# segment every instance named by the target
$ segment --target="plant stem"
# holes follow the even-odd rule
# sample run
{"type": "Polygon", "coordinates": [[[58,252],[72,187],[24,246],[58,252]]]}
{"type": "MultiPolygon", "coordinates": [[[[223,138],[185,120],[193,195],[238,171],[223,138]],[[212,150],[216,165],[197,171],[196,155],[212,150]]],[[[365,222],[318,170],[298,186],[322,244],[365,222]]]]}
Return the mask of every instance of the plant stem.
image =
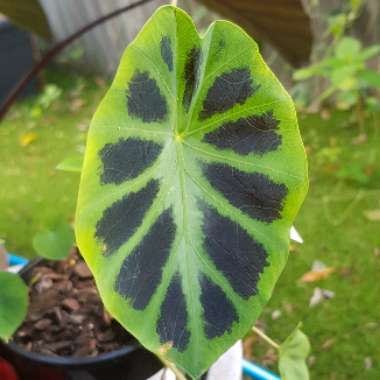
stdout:
{"type": "Polygon", "coordinates": [[[161,356],[159,356],[159,358],[166,367],[174,372],[175,375],[177,380],[187,380],[185,375],[173,364],[168,361],[161,356]]]}
{"type": "Polygon", "coordinates": [[[176,6],[177,8],[178,4],[178,0],[171,0],[171,4],[172,6],[176,6]]]}
{"type": "Polygon", "coordinates": [[[359,92],[358,97],[358,98],[356,106],[356,117],[359,128],[360,133],[364,133],[364,119],[363,104],[363,100],[361,95],[359,92]]]}
{"type": "Polygon", "coordinates": [[[140,0],[111,12],[87,24],[57,44],[45,54],[45,55],[25,76],[11,91],[5,101],[1,104],[0,111],[0,121],[3,119],[7,112],[23,90],[29,83],[52,59],[66,47],[85,33],[97,26],[121,14],[153,0],[140,0]]]}
{"type": "Polygon", "coordinates": [[[280,346],[279,344],[278,344],[269,337],[262,331],[255,327],[252,327],[252,331],[255,333],[262,339],[277,350],[279,350],[280,346]]]}

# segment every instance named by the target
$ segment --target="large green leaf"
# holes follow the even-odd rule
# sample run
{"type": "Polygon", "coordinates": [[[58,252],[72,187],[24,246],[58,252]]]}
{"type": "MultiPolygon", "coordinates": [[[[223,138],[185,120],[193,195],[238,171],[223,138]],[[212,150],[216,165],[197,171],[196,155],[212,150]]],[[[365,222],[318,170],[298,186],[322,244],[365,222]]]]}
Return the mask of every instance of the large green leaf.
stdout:
{"type": "Polygon", "coordinates": [[[0,270],[0,338],[8,340],[23,321],[27,313],[28,301],[28,288],[23,281],[18,275],[12,273],[2,272],[0,270]]]}
{"type": "Polygon", "coordinates": [[[195,378],[208,368],[221,354],[250,329],[272,292],[275,283],[287,260],[290,227],[307,191],[307,164],[293,104],[289,96],[261,58],[256,43],[242,30],[231,22],[221,21],[213,23],[203,37],[199,36],[189,16],[177,8],[165,6],[157,11],[126,50],[113,83],[93,118],[89,132],[77,208],[76,233],[80,249],[94,274],[101,295],[108,310],[150,350],[172,362],[195,378]]]}

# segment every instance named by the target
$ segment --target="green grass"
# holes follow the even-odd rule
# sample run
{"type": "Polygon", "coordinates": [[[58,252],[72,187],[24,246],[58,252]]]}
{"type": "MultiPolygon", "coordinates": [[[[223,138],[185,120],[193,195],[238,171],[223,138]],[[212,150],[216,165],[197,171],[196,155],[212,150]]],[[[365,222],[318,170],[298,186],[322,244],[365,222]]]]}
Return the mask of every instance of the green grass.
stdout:
{"type": "Polygon", "coordinates": [[[73,74],[66,74],[54,72],[47,74],[47,80],[59,86],[63,91],[59,99],[53,102],[48,109],[44,110],[41,116],[31,117],[40,97],[31,98],[16,105],[0,125],[0,238],[4,239],[8,250],[29,258],[35,254],[31,245],[32,239],[37,232],[63,221],[73,222],[79,175],[74,173],[66,173],[55,170],[56,166],[66,157],[84,149],[86,131],[92,114],[105,90],[104,85],[96,85],[94,79],[77,77],[73,74]],[[28,145],[23,147],[20,142],[25,133],[35,135],[36,139],[28,145]]]}
{"type": "MultiPolygon", "coordinates": [[[[310,192],[295,224],[305,241],[303,245],[294,245],[286,268],[272,298],[261,319],[268,334],[277,341],[283,340],[299,321],[303,321],[303,329],[310,337],[314,362],[311,368],[312,379],[342,380],[347,379],[380,379],[380,329],[379,284],[380,258],[374,255],[374,249],[380,246],[380,222],[371,222],[365,219],[363,211],[380,208],[380,180],[379,163],[380,132],[379,123],[371,120],[367,126],[368,141],[357,146],[351,142],[359,134],[356,127],[347,125],[348,114],[334,113],[329,120],[323,120],[317,115],[301,116],[300,121],[303,136],[309,153],[310,173],[310,192]],[[298,280],[311,266],[315,259],[335,268],[335,272],[325,280],[311,284],[300,284],[298,280]],[[335,297],[313,308],[309,308],[309,300],[316,286],[336,292],[335,297]],[[364,358],[372,358],[373,369],[365,370],[364,358]],[[283,312],[279,319],[273,321],[270,314],[277,309],[283,312]],[[324,343],[333,337],[336,341],[328,347],[324,347],[324,343]]],[[[19,103],[0,126],[0,238],[5,239],[8,249],[30,258],[34,253],[30,243],[35,233],[62,220],[73,221],[79,175],[55,171],[55,166],[67,156],[84,148],[85,132],[92,114],[105,90],[103,86],[98,86],[92,78],[82,79],[69,74],[53,73],[47,79],[65,90],[63,95],[46,110],[41,117],[32,120],[30,114],[38,98],[19,103]],[[25,132],[34,132],[38,138],[26,147],[20,146],[20,139],[25,132]],[[85,104],[73,111],[79,98],[85,104]]],[[[267,345],[256,341],[252,349],[257,361],[263,362],[267,345]]]]}
{"type": "MultiPolygon", "coordinates": [[[[353,145],[352,140],[359,134],[356,126],[347,127],[348,114],[336,114],[328,121],[321,120],[319,116],[302,116],[300,121],[303,137],[309,153],[310,191],[295,224],[304,239],[304,245],[294,245],[294,250],[290,255],[288,264],[275,290],[274,295],[262,317],[269,336],[280,341],[286,337],[299,321],[303,321],[303,330],[310,338],[315,362],[311,367],[312,378],[337,380],[350,379],[380,379],[380,310],[379,303],[380,285],[379,281],[380,258],[374,255],[375,248],[380,247],[380,222],[370,222],[364,217],[363,210],[380,209],[380,174],[379,170],[380,142],[380,126],[378,121],[372,121],[367,124],[368,142],[360,145],[353,145]],[[298,280],[305,272],[309,271],[314,260],[320,260],[336,271],[325,280],[309,284],[301,284],[298,280]],[[351,178],[336,178],[341,167],[351,167],[353,163],[372,173],[367,183],[362,184],[351,178]],[[313,308],[309,308],[309,301],[315,286],[335,292],[335,297],[313,308]],[[282,310],[282,316],[276,320],[271,319],[272,310],[282,310]],[[365,370],[365,358],[370,358],[373,364],[372,370],[365,370]],[[324,347],[324,343],[333,338],[335,340],[330,347],[324,347]],[[289,306],[293,305],[293,311],[289,312],[289,306]]],[[[358,178],[357,169],[350,169],[353,178],[358,178]]],[[[261,342],[257,350],[261,355],[265,351],[261,342]]]]}

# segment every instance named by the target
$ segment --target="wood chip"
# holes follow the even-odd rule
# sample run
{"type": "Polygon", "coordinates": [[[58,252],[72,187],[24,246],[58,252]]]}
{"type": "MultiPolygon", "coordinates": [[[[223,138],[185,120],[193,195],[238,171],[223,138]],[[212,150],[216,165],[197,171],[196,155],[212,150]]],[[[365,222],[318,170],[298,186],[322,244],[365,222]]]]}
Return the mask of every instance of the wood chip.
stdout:
{"type": "Polygon", "coordinates": [[[77,251],[73,249],[71,255],[67,260],[42,263],[33,269],[30,278],[30,305],[27,318],[14,336],[14,342],[30,351],[51,356],[87,356],[92,357],[102,353],[114,351],[130,343],[133,339],[124,329],[105,312],[104,307],[100,299],[93,279],[90,272],[83,262],[77,251]]]}
{"type": "Polygon", "coordinates": [[[39,321],[34,325],[35,329],[40,330],[44,330],[49,327],[52,323],[53,322],[49,319],[45,319],[47,318],[39,320],[39,321]]]}
{"type": "Polygon", "coordinates": [[[112,319],[112,318],[108,312],[104,309],[103,312],[103,320],[107,326],[111,325],[112,319]]]}
{"type": "Polygon", "coordinates": [[[103,333],[99,333],[97,336],[98,340],[101,342],[108,342],[112,341],[115,337],[115,333],[111,330],[107,330],[107,331],[103,333]]]}
{"type": "Polygon", "coordinates": [[[69,318],[73,323],[78,324],[82,324],[86,318],[84,315],[70,315],[69,318]]]}
{"type": "Polygon", "coordinates": [[[53,343],[50,344],[48,348],[54,352],[56,352],[60,350],[71,346],[71,341],[67,341],[69,340],[65,341],[61,341],[53,343]]]}
{"type": "Polygon", "coordinates": [[[44,276],[36,283],[35,287],[37,291],[37,292],[41,293],[47,289],[49,289],[53,286],[53,282],[51,279],[44,276]]]}
{"type": "Polygon", "coordinates": [[[88,279],[92,277],[92,275],[87,265],[83,261],[79,261],[75,266],[73,270],[74,270],[75,274],[76,274],[82,279],[88,279]]]}
{"type": "Polygon", "coordinates": [[[63,306],[70,311],[76,311],[80,308],[80,304],[79,303],[76,299],[72,298],[66,298],[62,303],[63,306]]]}

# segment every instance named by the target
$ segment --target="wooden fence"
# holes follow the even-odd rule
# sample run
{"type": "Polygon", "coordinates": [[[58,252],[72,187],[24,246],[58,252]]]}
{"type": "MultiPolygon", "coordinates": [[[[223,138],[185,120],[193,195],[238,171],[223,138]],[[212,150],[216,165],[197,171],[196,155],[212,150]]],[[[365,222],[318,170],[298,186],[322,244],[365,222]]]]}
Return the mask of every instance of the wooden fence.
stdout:
{"type": "MultiPolygon", "coordinates": [[[[82,37],[76,44],[83,50],[83,55],[80,62],[87,69],[105,74],[109,74],[113,73],[119,62],[122,53],[129,42],[134,38],[138,31],[147,19],[159,5],[166,3],[168,2],[158,0],[144,5],[104,23],[82,37]]],[[[45,11],[55,39],[57,41],[62,39],[89,22],[94,20],[101,16],[131,3],[136,0],[39,0],[45,11]]]]}

